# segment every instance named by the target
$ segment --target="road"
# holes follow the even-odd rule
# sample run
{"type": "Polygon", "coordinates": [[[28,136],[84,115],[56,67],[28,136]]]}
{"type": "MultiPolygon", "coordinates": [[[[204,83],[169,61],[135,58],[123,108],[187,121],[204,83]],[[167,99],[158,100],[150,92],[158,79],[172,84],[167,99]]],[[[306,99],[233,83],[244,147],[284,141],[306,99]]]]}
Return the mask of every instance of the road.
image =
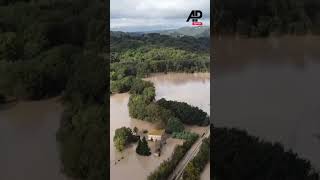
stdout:
{"type": "Polygon", "coordinates": [[[172,174],[169,176],[169,180],[178,180],[182,179],[182,175],[185,168],[190,161],[196,156],[200,149],[201,143],[202,145],[202,140],[210,136],[210,128],[209,126],[205,132],[205,135],[199,138],[189,150],[182,160],[179,163],[172,174]]]}

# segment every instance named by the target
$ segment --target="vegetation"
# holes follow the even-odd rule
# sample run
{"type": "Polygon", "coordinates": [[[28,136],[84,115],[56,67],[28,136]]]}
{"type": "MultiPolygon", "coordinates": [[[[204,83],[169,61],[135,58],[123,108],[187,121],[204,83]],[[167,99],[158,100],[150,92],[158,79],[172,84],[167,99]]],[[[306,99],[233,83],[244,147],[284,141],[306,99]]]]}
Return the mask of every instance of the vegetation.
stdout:
{"type": "Polygon", "coordinates": [[[110,91],[113,93],[129,91],[132,85],[138,82],[141,88],[141,82],[133,80],[132,77],[145,77],[151,73],[164,72],[194,72],[209,71],[210,60],[209,55],[209,38],[196,38],[187,36],[179,38],[154,33],[138,36],[129,33],[117,32],[111,32],[111,47],[110,45],[111,54],[110,81],[111,87],[110,91]]]}
{"type": "Polygon", "coordinates": [[[107,158],[106,152],[108,148],[105,142],[107,138],[107,130],[106,125],[108,117],[105,111],[106,107],[98,105],[89,105],[79,109],[68,106],[64,112],[61,121],[60,127],[57,138],[60,143],[60,154],[63,167],[63,172],[69,176],[78,178],[79,179],[100,179],[107,176],[107,173],[104,167],[107,167],[107,160],[103,160],[107,158]]]}
{"type": "Polygon", "coordinates": [[[176,132],[172,133],[172,138],[187,140],[190,139],[194,139],[198,138],[198,134],[186,131],[181,131],[183,132],[176,132]]]}
{"type": "Polygon", "coordinates": [[[155,88],[153,83],[144,81],[134,77],[131,82],[135,82],[130,84],[131,87],[127,89],[131,94],[128,105],[129,109],[129,115],[134,118],[151,122],[157,124],[159,128],[168,127],[166,128],[169,132],[172,131],[180,131],[184,129],[182,123],[193,124],[202,125],[208,125],[209,121],[209,116],[203,111],[196,107],[191,106],[186,103],[171,101],[166,101],[165,99],[161,99],[157,101],[154,101],[155,97],[155,88]],[[176,122],[181,120],[182,124],[178,122],[176,122]],[[170,120],[170,122],[167,121],[170,120]]]}
{"type": "Polygon", "coordinates": [[[184,130],[184,127],[181,121],[178,119],[174,117],[171,117],[170,119],[169,117],[166,128],[166,132],[169,133],[180,132],[184,130]]]}
{"type": "Polygon", "coordinates": [[[200,180],[200,175],[203,170],[209,161],[210,159],[210,140],[211,139],[208,138],[204,139],[201,145],[200,150],[192,161],[188,163],[183,174],[183,179],[186,180],[200,180]]]}
{"type": "Polygon", "coordinates": [[[188,163],[185,169],[183,176],[183,180],[200,180],[200,173],[201,173],[198,167],[195,167],[197,166],[193,163],[188,163]]]}
{"type": "MultiPolygon", "coordinates": [[[[110,41],[110,49],[112,53],[113,53],[111,57],[112,63],[115,62],[122,61],[117,57],[121,57],[120,53],[132,50],[143,50],[147,51],[151,50],[155,48],[172,48],[174,49],[197,53],[209,53],[210,38],[206,37],[201,38],[197,38],[189,36],[179,37],[174,37],[166,35],[160,35],[160,33],[153,33],[145,34],[138,36],[129,33],[119,32],[111,32],[110,41]]],[[[156,57],[152,57],[152,59],[156,57]]]]}
{"type": "Polygon", "coordinates": [[[145,137],[144,136],[142,140],[140,139],[139,138],[138,144],[136,148],[136,153],[143,156],[147,156],[151,155],[150,149],[148,145],[148,142],[147,142],[145,137]]]}
{"type": "Polygon", "coordinates": [[[158,100],[157,103],[159,105],[164,108],[169,109],[174,113],[174,116],[181,120],[183,123],[187,124],[191,124],[202,125],[206,126],[210,123],[208,114],[203,111],[197,107],[194,107],[183,102],[169,101],[166,100],[162,98],[163,99],[158,100]]]}
{"type": "Polygon", "coordinates": [[[123,151],[125,147],[126,146],[132,142],[136,142],[139,138],[134,135],[133,134],[131,129],[130,128],[122,127],[117,129],[116,128],[115,134],[113,138],[114,144],[117,150],[119,151],[123,151]]]}
{"type": "Polygon", "coordinates": [[[136,135],[139,131],[140,130],[136,127],[134,127],[133,131],[136,135]]]}
{"type": "Polygon", "coordinates": [[[79,63],[79,59],[89,57],[83,57],[88,52],[92,52],[90,58],[98,59],[97,52],[102,52],[105,46],[104,31],[105,23],[103,13],[103,1],[93,1],[89,3],[85,0],[75,1],[67,1],[57,0],[55,1],[39,1],[35,2],[21,1],[10,1],[10,3],[1,3],[0,9],[0,62],[1,66],[0,71],[0,86],[1,90],[4,94],[16,97],[22,99],[39,99],[54,96],[60,94],[66,87],[69,80],[73,73],[72,67],[79,63]]]}
{"type": "Polygon", "coordinates": [[[245,179],[256,180],[267,179],[265,180],[279,179],[302,180],[300,179],[309,180],[319,180],[319,174],[314,171],[309,161],[299,158],[298,155],[290,151],[285,151],[282,145],[278,143],[271,143],[263,141],[255,137],[250,136],[244,131],[234,129],[218,128],[214,128],[212,132],[214,133],[214,148],[212,148],[213,163],[214,165],[213,174],[217,180],[222,180],[226,179],[231,180],[240,180],[245,179]]]}
{"type": "Polygon", "coordinates": [[[236,33],[250,37],[261,36],[268,36],[272,34],[305,34],[310,32],[314,34],[320,34],[320,14],[318,11],[320,8],[320,2],[317,0],[271,0],[267,1],[263,0],[244,0],[240,1],[234,0],[216,0],[214,3],[214,30],[215,34],[232,34],[236,33]]]}
{"type": "Polygon", "coordinates": [[[108,168],[107,141],[108,130],[106,100],[106,91],[108,85],[106,71],[109,61],[103,57],[106,46],[106,26],[104,1],[98,0],[90,1],[86,0],[70,1],[59,0],[49,1],[45,0],[35,1],[0,1],[0,91],[3,97],[10,97],[18,99],[35,100],[61,95],[65,106],[57,136],[59,146],[63,172],[72,178],[82,180],[105,180],[108,176],[106,169],[108,168]]]}
{"type": "Polygon", "coordinates": [[[197,137],[191,138],[187,140],[181,145],[176,146],[172,155],[170,159],[163,161],[157,169],[148,176],[148,180],[164,180],[168,179],[168,178],[174,170],[175,168],[194,143],[197,140],[198,136],[197,137]]]}

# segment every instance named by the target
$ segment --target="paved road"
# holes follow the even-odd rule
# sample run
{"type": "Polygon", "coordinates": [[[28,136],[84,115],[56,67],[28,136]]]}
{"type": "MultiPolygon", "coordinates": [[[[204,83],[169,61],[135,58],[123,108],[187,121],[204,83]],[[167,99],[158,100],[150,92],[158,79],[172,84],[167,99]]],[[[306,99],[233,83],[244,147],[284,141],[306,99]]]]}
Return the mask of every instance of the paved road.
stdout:
{"type": "Polygon", "coordinates": [[[208,127],[206,131],[204,136],[199,138],[189,150],[182,160],[179,163],[170,177],[169,175],[169,180],[177,180],[182,179],[182,175],[185,168],[190,161],[196,156],[200,149],[201,144],[203,139],[209,137],[210,135],[210,127],[208,127]]]}

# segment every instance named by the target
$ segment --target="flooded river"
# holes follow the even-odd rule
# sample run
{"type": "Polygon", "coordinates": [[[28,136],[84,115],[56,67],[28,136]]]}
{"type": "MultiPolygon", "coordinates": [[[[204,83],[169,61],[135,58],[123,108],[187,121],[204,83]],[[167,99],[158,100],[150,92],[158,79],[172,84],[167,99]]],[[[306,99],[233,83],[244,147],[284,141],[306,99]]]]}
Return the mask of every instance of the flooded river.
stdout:
{"type": "Polygon", "coordinates": [[[9,104],[0,106],[0,179],[3,180],[55,180],[62,180],[66,179],[60,170],[60,162],[55,135],[59,125],[61,112],[63,111],[62,105],[59,103],[57,98],[31,102],[22,102],[9,104]]]}
{"type": "MultiPolygon", "coordinates": [[[[155,169],[159,166],[162,161],[170,157],[175,146],[182,143],[182,140],[170,139],[164,147],[162,155],[158,157],[153,156],[145,157],[140,156],[135,153],[135,146],[133,145],[125,150],[123,153],[116,152],[115,148],[114,148],[112,139],[116,129],[124,126],[132,128],[136,126],[140,129],[154,129],[153,125],[147,122],[129,118],[127,103],[130,96],[126,93],[123,94],[115,94],[110,97],[110,157],[111,163],[110,167],[111,179],[120,179],[143,180],[155,169]]],[[[194,106],[197,106],[205,111],[209,114],[210,100],[210,78],[209,73],[197,73],[193,74],[179,73],[171,73],[167,74],[157,74],[145,79],[154,82],[156,89],[156,99],[165,98],[169,100],[174,100],[186,102],[194,106]]],[[[205,180],[209,179],[210,173],[207,167],[202,175],[202,179],[205,180]]],[[[203,129],[195,128],[195,131],[200,131],[203,129]]]]}
{"type": "Polygon", "coordinates": [[[291,149],[304,158],[309,159],[316,168],[320,169],[320,95],[320,85],[319,81],[320,75],[320,37],[306,36],[308,37],[291,37],[260,39],[242,39],[222,38],[215,41],[216,52],[215,71],[214,105],[215,113],[214,122],[215,126],[220,126],[235,127],[246,130],[251,134],[270,141],[280,141],[287,149],[291,149]]]}

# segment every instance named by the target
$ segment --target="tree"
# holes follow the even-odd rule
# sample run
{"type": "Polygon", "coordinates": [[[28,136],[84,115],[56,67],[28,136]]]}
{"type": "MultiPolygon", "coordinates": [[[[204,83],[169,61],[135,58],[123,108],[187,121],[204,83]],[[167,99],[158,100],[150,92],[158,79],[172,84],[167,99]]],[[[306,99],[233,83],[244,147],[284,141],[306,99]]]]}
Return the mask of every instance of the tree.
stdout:
{"type": "Polygon", "coordinates": [[[183,179],[186,180],[200,180],[200,170],[193,164],[195,163],[188,163],[188,164],[185,169],[183,176],[183,179]]]}
{"type": "Polygon", "coordinates": [[[133,131],[136,135],[137,134],[139,130],[138,129],[137,127],[134,127],[133,131]]]}
{"type": "Polygon", "coordinates": [[[147,156],[151,155],[150,149],[148,145],[148,142],[147,142],[145,137],[144,136],[142,140],[140,139],[139,138],[138,144],[136,148],[136,153],[143,156],[147,156]]]}
{"type": "Polygon", "coordinates": [[[16,33],[14,32],[8,32],[4,33],[1,33],[0,36],[0,61],[1,59],[12,60],[16,60],[20,57],[22,56],[21,47],[21,45],[18,38],[16,33]]]}
{"type": "Polygon", "coordinates": [[[132,142],[134,138],[132,132],[130,128],[122,127],[118,129],[116,129],[115,134],[113,140],[114,140],[114,144],[117,150],[119,151],[123,151],[126,145],[127,145],[131,142],[132,142]]]}
{"type": "Polygon", "coordinates": [[[169,119],[167,123],[166,130],[166,132],[171,133],[176,132],[180,132],[184,130],[184,127],[182,123],[178,118],[173,117],[169,118],[169,119]]]}

